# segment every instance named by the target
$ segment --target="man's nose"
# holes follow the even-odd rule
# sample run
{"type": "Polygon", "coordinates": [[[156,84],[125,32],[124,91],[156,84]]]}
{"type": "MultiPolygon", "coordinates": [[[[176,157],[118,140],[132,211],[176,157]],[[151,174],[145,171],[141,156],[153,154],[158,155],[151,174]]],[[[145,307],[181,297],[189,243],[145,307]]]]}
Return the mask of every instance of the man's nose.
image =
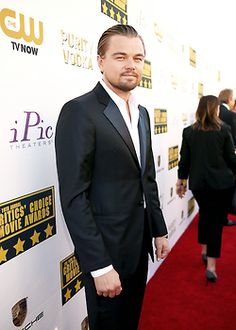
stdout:
{"type": "Polygon", "coordinates": [[[126,61],[125,67],[126,66],[127,68],[131,68],[134,69],[135,67],[135,62],[133,58],[128,58],[126,61]]]}

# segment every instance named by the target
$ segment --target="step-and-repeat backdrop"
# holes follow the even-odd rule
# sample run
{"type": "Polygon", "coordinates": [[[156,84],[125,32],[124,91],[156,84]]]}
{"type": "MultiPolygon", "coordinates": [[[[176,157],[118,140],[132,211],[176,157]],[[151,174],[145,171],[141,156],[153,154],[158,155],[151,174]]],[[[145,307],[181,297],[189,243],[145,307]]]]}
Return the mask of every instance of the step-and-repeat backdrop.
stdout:
{"type": "MultiPolygon", "coordinates": [[[[193,122],[199,96],[210,92],[218,94],[222,82],[220,69],[200,53],[196,47],[168,27],[168,12],[164,12],[155,0],[142,1],[130,0],[85,0],[52,1],[2,0],[0,4],[0,92],[0,276],[0,303],[1,309],[0,330],[28,329],[67,330],[87,329],[86,305],[80,267],[73,253],[73,246],[62,216],[59,198],[54,146],[55,128],[60,109],[65,102],[92,89],[101,77],[96,62],[96,47],[98,39],[105,29],[117,23],[133,25],[143,37],[146,44],[147,52],[143,77],[140,85],[136,90],[141,104],[147,107],[150,114],[157,180],[159,185],[161,206],[168,226],[171,247],[173,246],[197,213],[197,206],[190,192],[181,200],[176,196],[175,187],[182,129],[193,122]]],[[[150,263],[149,279],[161,263],[150,263]]]]}

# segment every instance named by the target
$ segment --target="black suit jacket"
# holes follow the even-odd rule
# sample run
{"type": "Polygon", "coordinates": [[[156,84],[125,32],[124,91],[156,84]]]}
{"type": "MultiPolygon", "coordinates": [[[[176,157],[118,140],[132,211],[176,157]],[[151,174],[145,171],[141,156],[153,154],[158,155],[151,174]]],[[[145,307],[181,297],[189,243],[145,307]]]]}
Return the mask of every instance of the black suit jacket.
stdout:
{"type": "Polygon", "coordinates": [[[183,131],[183,136],[181,149],[180,153],[181,157],[179,162],[178,175],[179,179],[187,179],[189,176],[189,186],[191,190],[216,189],[225,189],[234,185],[234,173],[236,173],[236,157],[233,143],[229,128],[226,124],[222,123],[221,130],[205,131],[194,130],[192,126],[186,127],[183,131]]]}
{"type": "Polygon", "coordinates": [[[134,271],[137,265],[141,251],[144,227],[144,195],[147,207],[149,232],[150,232],[149,245],[151,250],[151,237],[166,235],[167,231],[159,203],[157,186],[155,180],[155,173],[151,143],[149,118],[146,109],[140,106],[139,131],[141,139],[140,145],[142,152],[142,170],[140,167],[130,135],[122,116],[116,105],[111,99],[99,82],[92,91],[68,102],[63,107],[58,120],[56,132],[56,146],[57,164],[62,208],[66,222],[74,244],[83,272],[89,272],[112,264],[117,271],[123,276],[134,271]]]}
{"type": "Polygon", "coordinates": [[[232,111],[227,109],[222,103],[220,106],[220,111],[219,115],[220,119],[226,123],[226,124],[230,126],[231,130],[231,133],[233,138],[234,146],[236,146],[236,113],[232,111]]]}

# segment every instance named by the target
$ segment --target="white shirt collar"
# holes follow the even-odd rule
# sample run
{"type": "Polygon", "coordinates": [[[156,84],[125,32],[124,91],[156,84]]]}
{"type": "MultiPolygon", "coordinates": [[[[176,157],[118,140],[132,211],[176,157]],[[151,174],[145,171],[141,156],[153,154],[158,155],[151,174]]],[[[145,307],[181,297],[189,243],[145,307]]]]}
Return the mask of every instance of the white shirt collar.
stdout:
{"type": "MultiPolygon", "coordinates": [[[[112,90],[108,87],[104,81],[101,78],[100,83],[102,86],[106,91],[114,102],[115,102],[119,109],[121,104],[122,107],[126,103],[124,99],[123,99],[119,96],[112,90]]],[[[139,103],[138,103],[137,99],[133,93],[130,93],[129,100],[128,100],[130,105],[132,105],[134,107],[138,108],[139,103]]]]}
{"type": "Polygon", "coordinates": [[[230,108],[228,104],[224,103],[221,104],[224,105],[229,111],[230,109],[230,108]]]}

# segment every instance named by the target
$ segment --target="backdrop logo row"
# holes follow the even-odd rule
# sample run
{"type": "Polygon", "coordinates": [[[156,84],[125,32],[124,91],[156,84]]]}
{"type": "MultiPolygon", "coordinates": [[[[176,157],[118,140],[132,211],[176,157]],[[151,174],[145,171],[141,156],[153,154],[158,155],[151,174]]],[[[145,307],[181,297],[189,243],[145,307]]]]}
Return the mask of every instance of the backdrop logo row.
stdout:
{"type": "MultiPolygon", "coordinates": [[[[0,26],[4,34],[8,37],[12,39],[25,41],[27,43],[33,42],[37,46],[42,45],[44,36],[43,28],[43,24],[40,20],[37,25],[34,18],[30,17],[28,22],[23,13],[17,13],[13,10],[7,8],[3,8],[0,12],[0,26]]],[[[23,44],[15,41],[11,41],[12,49],[18,51],[22,52],[27,54],[38,55],[38,48],[28,45],[23,44]]]]}
{"type": "Polygon", "coordinates": [[[168,129],[167,128],[167,110],[165,109],[154,109],[154,134],[158,134],[167,133],[168,129]]]}
{"type": "Polygon", "coordinates": [[[21,254],[56,234],[55,206],[54,187],[49,187],[14,199],[0,204],[0,265],[21,254]]]}
{"type": "Polygon", "coordinates": [[[74,253],[64,258],[60,263],[61,286],[62,305],[63,305],[69,301],[83,286],[81,276],[82,278],[82,272],[81,272],[79,264],[74,254],[74,253]]]}
{"type": "Polygon", "coordinates": [[[9,142],[11,150],[27,149],[33,147],[39,147],[47,145],[53,145],[53,139],[54,131],[52,126],[45,123],[40,113],[36,111],[24,111],[14,122],[10,129],[10,138],[9,142]]]}
{"type": "Polygon", "coordinates": [[[124,24],[125,26],[128,22],[127,5],[127,0],[101,0],[101,12],[118,22],[120,24],[124,24]]]}
{"type": "Polygon", "coordinates": [[[76,67],[81,67],[87,69],[93,70],[93,66],[92,55],[94,46],[92,42],[81,36],[71,32],[67,32],[63,30],[61,30],[61,39],[63,50],[64,63],[69,64],[76,67]]]}

